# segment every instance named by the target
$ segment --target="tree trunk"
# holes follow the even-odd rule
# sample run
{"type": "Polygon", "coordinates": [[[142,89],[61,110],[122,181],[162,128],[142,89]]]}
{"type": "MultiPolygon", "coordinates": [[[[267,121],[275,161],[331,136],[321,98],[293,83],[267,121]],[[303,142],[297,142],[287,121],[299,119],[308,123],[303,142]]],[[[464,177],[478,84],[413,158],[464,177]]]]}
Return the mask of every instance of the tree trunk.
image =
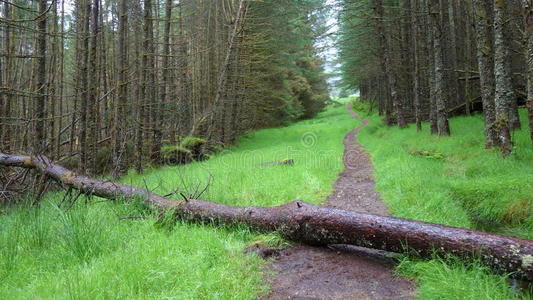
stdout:
{"type": "Polygon", "coordinates": [[[411,15],[412,29],[412,37],[414,56],[414,74],[413,78],[414,82],[413,91],[414,96],[415,116],[416,127],[419,132],[422,130],[421,103],[421,89],[420,85],[421,77],[421,57],[420,42],[421,38],[420,31],[419,27],[420,27],[419,17],[420,11],[420,5],[419,0],[411,0],[411,5],[412,11],[411,15]]]}
{"type": "Polygon", "coordinates": [[[497,138],[497,134],[495,130],[495,121],[494,82],[494,71],[493,54],[494,52],[490,37],[491,33],[491,23],[489,11],[487,6],[488,4],[486,0],[474,0],[474,12],[476,28],[477,53],[478,65],[480,75],[481,89],[481,93],[484,113],[485,143],[486,148],[492,148],[498,144],[497,138]]]}
{"type": "Polygon", "coordinates": [[[100,79],[98,65],[98,48],[100,32],[99,16],[100,14],[99,0],[93,0],[91,17],[92,21],[91,42],[91,48],[89,52],[89,76],[88,81],[89,91],[87,99],[87,110],[88,114],[87,119],[87,149],[88,153],[86,167],[89,174],[96,174],[96,159],[98,135],[98,130],[99,126],[98,121],[98,116],[99,112],[98,105],[98,98],[100,87],[100,79]]]}
{"type": "Polygon", "coordinates": [[[115,111],[115,132],[113,168],[113,178],[118,178],[125,170],[125,165],[126,157],[124,157],[127,138],[129,127],[129,119],[126,115],[126,108],[128,100],[128,81],[127,77],[128,59],[128,48],[127,43],[128,21],[127,0],[121,0],[119,4],[118,45],[117,43],[118,57],[117,61],[118,77],[117,86],[118,90],[117,101],[115,111]]]}
{"type": "MultiPolygon", "coordinates": [[[[7,151],[11,151],[9,150],[12,149],[12,140],[11,129],[12,123],[9,119],[11,112],[12,99],[13,99],[12,93],[8,91],[2,95],[3,101],[5,101],[5,105],[4,110],[6,119],[2,120],[3,126],[0,132],[0,137],[2,140],[0,146],[7,151]]],[[[5,27],[4,36],[5,34],[4,43],[4,50],[6,54],[5,61],[4,78],[4,83],[6,87],[12,87],[12,77],[11,73],[14,72],[12,58],[12,44],[14,44],[12,40],[12,30],[10,25],[6,22],[5,27]]],[[[11,4],[4,2],[4,15],[6,20],[11,20],[11,4]]]]}
{"type": "Polygon", "coordinates": [[[443,43],[443,30],[440,18],[439,0],[430,0],[430,16],[432,20],[433,33],[434,37],[435,73],[435,98],[437,126],[439,136],[449,136],[450,132],[447,108],[447,97],[445,89],[446,88],[445,79],[443,43]]]}
{"type": "Polygon", "coordinates": [[[45,157],[12,156],[0,153],[0,165],[10,167],[18,167],[34,169],[65,186],[76,189],[83,193],[109,199],[124,199],[139,198],[159,211],[173,210],[176,218],[199,222],[227,224],[246,224],[259,231],[277,231],[288,239],[313,245],[346,244],[372,248],[395,252],[404,252],[410,249],[422,257],[431,257],[434,253],[443,254],[449,253],[461,257],[478,257],[498,271],[511,274],[515,277],[533,280],[533,241],[524,240],[471,230],[397,218],[372,215],[316,206],[298,201],[276,207],[233,207],[215,203],[197,200],[177,201],[170,200],[144,189],[107,181],[101,181],[78,175],[54,163],[45,157]]]}
{"type": "Polygon", "coordinates": [[[498,144],[503,155],[510,155],[512,151],[512,144],[510,130],[510,121],[509,123],[511,101],[514,99],[512,81],[512,75],[510,71],[508,63],[510,59],[509,41],[506,35],[505,25],[505,21],[506,0],[494,0],[494,12],[495,16],[494,20],[495,52],[495,98],[496,120],[495,126],[498,137],[498,144]]]}
{"type": "Polygon", "coordinates": [[[36,63],[37,67],[36,74],[36,95],[34,110],[34,117],[36,121],[34,125],[35,133],[33,147],[33,152],[36,154],[41,154],[45,152],[46,136],[46,124],[45,120],[46,112],[45,113],[46,105],[47,90],[46,73],[46,55],[47,49],[46,45],[47,27],[47,15],[46,15],[48,7],[47,0],[39,0],[39,17],[37,23],[37,27],[38,31],[36,48],[38,57],[36,63]]]}
{"type": "MultiPolygon", "coordinates": [[[[170,69],[171,67],[169,63],[170,49],[170,39],[172,20],[172,0],[166,0],[165,5],[165,21],[163,37],[162,69],[162,79],[159,96],[160,97],[159,104],[159,108],[161,116],[159,118],[159,122],[156,126],[160,127],[157,135],[156,133],[154,142],[158,144],[154,146],[154,151],[159,151],[157,158],[162,163],[161,149],[162,137],[162,132],[164,124],[164,118],[163,120],[164,110],[164,104],[168,102],[168,97],[170,81],[170,69]]],[[[173,131],[171,134],[174,135],[173,131]]]]}
{"type": "Polygon", "coordinates": [[[399,94],[396,75],[392,67],[391,56],[389,49],[389,45],[384,26],[384,15],[383,0],[373,0],[373,7],[375,19],[375,24],[376,32],[379,38],[379,43],[380,51],[383,56],[383,60],[385,67],[385,71],[389,85],[391,100],[396,113],[397,125],[401,128],[405,128],[407,125],[404,116],[403,106],[402,105],[399,94]]]}
{"type": "Polygon", "coordinates": [[[527,69],[527,87],[528,93],[527,98],[527,105],[530,134],[532,143],[533,141],[533,0],[523,0],[524,12],[524,18],[526,29],[525,29],[527,40],[528,50],[526,58],[528,66],[527,69]]]}
{"type": "Polygon", "coordinates": [[[148,103],[148,111],[146,123],[150,129],[151,133],[150,158],[151,162],[157,165],[161,162],[161,145],[162,141],[161,128],[158,127],[160,117],[159,104],[159,100],[156,96],[155,62],[155,47],[153,19],[153,7],[152,0],[144,0],[144,23],[143,60],[142,98],[143,96],[145,103],[148,103]]]}
{"type": "Polygon", "coordinates": [[[88,139],[89,131],[88,108],[89,105],[88,100],[88,93],[90,87],[88,83],[89,39],[91,4],[91,0],[84,0],[80,7],[81,11],[79,15],[80,22],[83,22],[81,35],[82,35],[80,54],[81,61],[79,65],[80,86],[78,87],[81,89],[80,94],[81,99],[80,104],[81,123],[80,130],[80,142],[81,168],[85,173],[89,164],[89,145],[90,141],[88,139]]]}
{"type": "Polygon", "coordinates": [[[430,0],[425,0],[425,7],[427,14],[427,18],[426,22],[427,28],[427,38],[426,53],[428,56],[428,66],[427,71],[428,75],[429,99],[429,112],[430,132],[433,136],[433,134],[438,134],[437,116],[436,109],[436,103],[435,74],[436,76],[435,67],[435,63],[434,42],[434,26],[432,26],[432,19],[430,15],[431,8],[430,5],[430,0]]]}

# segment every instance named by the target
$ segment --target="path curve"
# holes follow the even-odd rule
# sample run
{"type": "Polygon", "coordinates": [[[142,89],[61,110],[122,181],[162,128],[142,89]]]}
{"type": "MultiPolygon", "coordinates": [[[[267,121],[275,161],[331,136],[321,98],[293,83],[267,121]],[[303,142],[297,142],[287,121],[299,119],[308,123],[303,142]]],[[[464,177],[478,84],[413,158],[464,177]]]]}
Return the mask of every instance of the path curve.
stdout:
{"type": "MultiPolygon", "coordinates": [[[[330,246],[329,249],[298,244],[281,251],[270,267],[274,274],[269,277],[272,292],[264,299],[363,299],[413,299],[414,291],[414,284],[409,280],[394,276],[394,263],[385,252],[350,246],[330,246]]],[[[387,207],[381,200],[374,186],[373,167],[368,154],[355,138],[362,128],[368,125],[368,120],[362,120],[362,125],[347,134],[344,140],[344,159],[345,170],[340,174],[334,186],[334,193],[328,197],[326,206],[342,209],[381,215],[389,215],[387,207]]],[[[348,103],[346,108],[353,118],[360,119],[348,103]]]]}

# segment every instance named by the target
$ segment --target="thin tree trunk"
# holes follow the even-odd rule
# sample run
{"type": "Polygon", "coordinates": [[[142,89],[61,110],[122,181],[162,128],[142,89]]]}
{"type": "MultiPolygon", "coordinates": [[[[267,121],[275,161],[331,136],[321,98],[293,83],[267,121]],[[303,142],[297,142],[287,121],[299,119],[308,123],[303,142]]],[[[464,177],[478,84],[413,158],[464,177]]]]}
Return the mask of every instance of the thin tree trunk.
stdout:
{"type": "Polygon", "coordinates": [[[506,19],[505,20],[506,0],[494,0],[494,11],[495,17],[494,21],[495,43],[495,101],[496,123],[495,125],[498,136],[498,144],[503,155],[510,155],[512,151],[512,143],[511,139],[509,117],[511,101],[513,101],[514,97],[512,82],[512,75],[508,66],[508,61],[510,60],[509,41],[506,35],[505,25],[506,19]]]}
{"type": "MultiPolygon", "coordinates": [[[[5,102],[5,115],[6,119],[3,120],[4,126],[0,134],[0,138],[2,138],[2,143],[6,151],[10,151],[12,148],[13,137],[11,135],[11,127],[12,125],[8,117],[11,116],[12,107],[11,107],[13,99],[12,92],[9,91],[5,93],[4,92],[2,97],[5,102]]],[[[5,61],[4,80],[6,87],[12,87],[12,79],[11,72],[14,72],[13,63],[12,61],[13,49],[12,45],[13,43],[11,34],[12,32],[11,26],[7,22],[5,25],[5,32],[4,47],[6,55],[5,61]]],[[[4,15],[7,20],[11,19],[11,5],[5,1],[4,6],[4,15]]]]}
{"type": "Polygon", "coordinates": [[[117,80],[118,90],[117,101],[115,111],[116,111],[115,120],[115,132],[113,168],[113,176],[115,179],[121,176],[125,169],[125,164],[126,160],[125,153],[126,142],[129,129],[129,119],[126,113],[126,108],[128,101],[128,80],[127,76],[128,60],[128,19],[127,0],[120,0],[119,7],[118,42],[117,46],[118,56],[117,62],[118,76],[118,82],[117,80]]]}
{"type": "Polygon", "coordinates": [[[524,10],[524,18],[526,29],[526,33],[528,49],[526,58],[528,66],[527,69],[527,87],[528,93],[527,106],[529,123],[530,135],[533,143],[533,0],[523,0],[524,10]]]}
{"type": "Polygon", "coordinates": [[[81,6],[82,13],[79,15],[83,23],[82,32],[83,37],[80,52],[81,59],[79,73],[80,71],[80,85],[81,91],[80,96],[81,100],[80,105],[81,122],[80,131],[80,142],[81,168],[86,174],[89,163],[90,148],[89,145],[90,141],[88,140],[90,127],[88,116],[89,108],[88,110],[89,102],[89,89],[90,89],[88,76],[89,54],[89,38],[91,6],[91,0],[85,0],[81,6]]]}
{"type": "Polygon", "coordinates": [[[47,13],[48,5],[47,0],[39,0],[39,17],[37,23],[37,27],[38,31],[36,48],[38,57],[36,62],[37,66],[36,76],[37,78],[35,87],[37,95],[35,99],[34,114],[36,121],[34,126],[35,134],[33,145],[33,152],[36,154],[44,154],[45,150],[47,125],[45,120],[46,112],[47,89],[46,72],[46,58],[47,46],[46,42],[47,30],[47,13]]]}
{"type": "Polygon", "coordinates": [[[430,15],[431,8],[429,0],[425,0],[425,7],[427,14],[426,20],[427,32],[427,44],[425,49],[428,57],[428,64],[427,71],[428,75],[429,99],[429,110],[430,132],[432,134],[438,134],[437,116],[436,109],[436,96],[435,81],[436,83],[435,74],[436,76],[435,67],[435,63],[434,42],[434,26],[432,26],[432,19],[430,15]]]}
{"type": "Polygon", "coordinates": [[[471,31],[471,17],[472,7],[471,2],[465,0],[464,5],[466,10],[465,33],[464,44],[465,50],[465,54],[464,59],[465,57],[464,67],[466,72],[465,75],[466,78],[465,83],[465,111],[466,115],[471,115],[471,90],[470,81],[471,71],[470,73],[471,67],[471,62],[472,58],[471,57],[472,53],[471,44],[471,40],[472,36],[471,31]]]}
{"type": "Polygon", "coordinates": [[[495,114],[494,89],[494,52],[490,37],[491,33],[491,25],[490,14],[488,8],[488,1],[484,0],[474,0],[474,12],[476,27],[477,57],[480,76],[482,101],[484,114],[485,142],[486,148],[492,148],[498,144],[497,135],[495,128],[495,123],[496,119],[495,114]]]}
{"type": "MultiPolygon", "coordinates": [[[[159,106],[161,114],[163,111],[163,104],[167,102],[170,80],[170,67],[169,63],[170,49],[170,37],[172,21],[172,0],[166,0],[165,7],[166,14],[165,17],[166,21],[164,29],[163,37],[162,80],[160,91],[160,101],[159,106]]],[[[156,131],[154,143],[155,143],[153,151],[159,151],[157,158],[160,163],[162,161],[161,154],[162,130],[164,125],[162,116],[159,117],[159,123],[155,126],[159,127],[156,131]]]]}
{"type": "Polygon", "coordinates": [[[430,14],[432,21],[434,40],[435,70],[435,98],[437,126],[439,136],[446,136],[450,135],[450,131],[448,119],[447,104],[447,99],[445,88],[445,81],[444,58],[442,41],[443,37],[442,32],[443,29],[440,20],[440,12],[438,0],[430,0],[430,14]]]}
{"type": "Polygon", "coordinates": [[[407,125],[404,116],[403,107],[399,97],[400,97],[398,89],[396,75],[392,67],[391,54],[390,54],[388,41],[384,26],[384,15],[383,0],[373,0],[373,7],[375,19],[375,24],[376,32],[379,38],[380,51],[383,55],[383,59],[385,66],[385,71],[389,86],[392,103],[396,113],[397,125],[401,128],[405,128],[407,125]]]}
{"type": "Polygon", "coordinates": [[[96,161],[97,151],[98,131],[99,125],[98,123],[99,107],[98,100],[100,79],[98,67],[98,48],[100,34],[99,13],[100,15],[99,0],[93,0],[91,18],[92,16],[92,22],[91,45],[89,60],[89,76],[88,80],[89,90],[87,101],[88,116],[87,117],[88,126],[87,143],[87,148],[88,154],[86,167],[89,174],[96,174],[96,161]]]}
{"type": "Polygon", "coordinates": [[[419,0],[411,0],[411,6],[413,10],[411,14],[412,30],[412,40],[414,51],[414,84],[413,91],[414,97],[415,115],[415,119],[417,131],[422,131],[421,103],[421,89],[420,85],[421,75],[421,59],[420,40],[421,38],[419,26],[420,26],[419,19],[420,21],[420,5],[419,0]]]}

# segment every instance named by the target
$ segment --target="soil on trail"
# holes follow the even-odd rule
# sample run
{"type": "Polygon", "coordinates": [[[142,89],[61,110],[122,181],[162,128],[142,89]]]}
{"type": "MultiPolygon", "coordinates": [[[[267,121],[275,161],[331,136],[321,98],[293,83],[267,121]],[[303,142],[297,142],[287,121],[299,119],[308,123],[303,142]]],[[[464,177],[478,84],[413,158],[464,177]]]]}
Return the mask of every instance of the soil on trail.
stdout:
{"type": "MultiPolygon", "coordinates": [[[[297,244],[279,252],[270,267],[273,272],[269,277],[272,292],[264,299],[413,299],[415,288],[413,283],[407,279],[394,276],[394,261],[389,253],[380,251],[344,245],[333,245],[328,248],[313,247],[297,244]]],[[[344,140],[345,151],[344,156],[345,169],[339,176],[334,186],[334,193],[328,197],[326,205],[332,207],[342,209],[381,215],[389,215],[387,207],[381,200],[374,187],[373,168],[368,154],[355,138],[361,129],[368,125],[368,121],[362,120],[361,126],[348,133],[344,140]]],[[[358,118],[348,103],[347,110],[353,118],[358,118]]]]}

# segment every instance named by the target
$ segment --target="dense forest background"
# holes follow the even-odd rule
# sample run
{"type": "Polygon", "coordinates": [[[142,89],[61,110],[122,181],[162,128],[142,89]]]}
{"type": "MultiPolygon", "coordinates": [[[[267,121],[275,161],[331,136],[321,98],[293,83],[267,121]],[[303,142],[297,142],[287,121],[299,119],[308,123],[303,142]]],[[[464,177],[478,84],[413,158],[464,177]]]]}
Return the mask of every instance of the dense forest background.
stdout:
{"type": "Polygon", "coordinates": [[[292,121],[311,117],[324,108],[329,96],[322,60],[315,46],[327,30],[325,26],[328,11],[322,0],[277,1],[211,0],[150,0],[138,1],[116,0],[34,1],[23,0],[1,2],[0,56],[0,152],[44,154],[71,168],[90,174],[111,172],[117,177],[133,166],[140,172],[149,165],[186,161],[191,156],[200,156],[202,152],[233,143],[238,136],[252,129],[284,125],[292,121]]]}
{"type": "Polygon", "coordinates": [[[483,111],[485,118],[485,138],[487,148],[498,147],[506,156],[513,151],[512,132],[520,127],[518,108],[527,105],[533,141],[533,2],[529,0],[477,0],[471,1],[449,0],[377,0],[363,1],[345,0],[340,2],[341,7],[339,17],[340,29],[339,40],[342,83],[346,91],[360,90],[362,99],[376,107],[389,125],[395,124],[404,129],[408,123],[416,123],[418,130],[422,130],[422,121],[430,121],[430,132],[441,136],[453,134],[448,121],[449,117],[483,111]]]}

